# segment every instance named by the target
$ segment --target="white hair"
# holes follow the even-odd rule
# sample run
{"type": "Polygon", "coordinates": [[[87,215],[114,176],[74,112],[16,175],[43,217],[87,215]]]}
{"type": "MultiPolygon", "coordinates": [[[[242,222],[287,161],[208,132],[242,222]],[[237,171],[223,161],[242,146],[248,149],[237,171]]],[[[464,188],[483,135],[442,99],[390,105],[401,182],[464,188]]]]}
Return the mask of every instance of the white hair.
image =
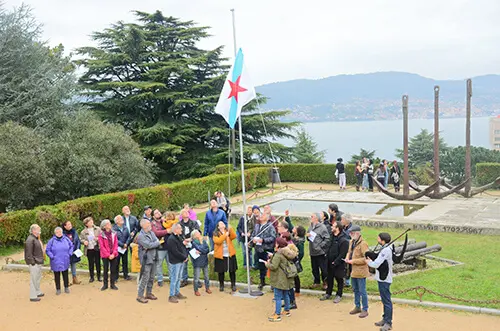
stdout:
{"type": "Polygon", "coordinates": [[[172,231],[176,230],[182,227],[181,226],[179,223],[177,223],[172,226],[172,231]]]}
{"type": "Polygon", "coordinates": [[[104,227],[108,224],[112,224],[111,223],[109,219],[105,219],[101,221],[100,226],[101,230],[105,228],[104,227]]]}
{"type": "Polygon", "coordinates": [[[63,231],[62,230],[62,228],[60,227],[56,227],[54,230],[54,234],[59,230],[63,231]]]}
{"type": "Polygon", "coordinates": [[[345,214],[344,214],[340,217],[342,218],[349,223],[352,223],[353,218],[351,214],[347,213],[345,214]]]}
{"type": "Polygon", "coordinates": [[[37,224],[32,224],[30,227],[29,231],[31,235],[33,232],[33,230],[38,229],[40,229],[40,226],[37,224]]]}
{"type": "Polygon", "coordinates": [[[151,222],[147,219],[142,219],[140,222],[141,229],[142,228],[147,224],[151,222]]]}
{"type": "Polygon", "coordinates": [[[201,234],[200,231],[196,230],[193,230],[191,233],[191,237],[194,238],[198,236],[198,234],[201,234]]]}

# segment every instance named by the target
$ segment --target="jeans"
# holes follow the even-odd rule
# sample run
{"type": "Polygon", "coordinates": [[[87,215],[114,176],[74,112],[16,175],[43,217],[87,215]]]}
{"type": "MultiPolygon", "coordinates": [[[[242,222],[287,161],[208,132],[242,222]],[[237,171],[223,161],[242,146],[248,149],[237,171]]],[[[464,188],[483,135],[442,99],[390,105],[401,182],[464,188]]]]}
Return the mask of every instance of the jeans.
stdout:
{"type": "Polygon", "coordinates": [[[78,263],[74,262],[76,263],[71,263],[71,272],[73,277],[76,277],[76,264],[78,263]]]}
{"type": "Polygon", "coordinates": [[[311,260],[312,272],[314,280],[314,284],[319,284],[322,282],[320,281],[325,281],[327,277],[327,265],[326,267],[327,261],[326,256],[322,255],[318,255],[320,256],[311,256],[311,260]],[[320,276],[320,270],[321,272],[321,279],[320,276]]]}
{"type": "Polygon", "coordinates": [[[156,267],[154,263],[150,264],[146,264],[141,266],[140,281],[139,280],[138,293],[138,297],[142,297],[144,296],[144,292],[146,289],[146,295],[151,294],[152,294],[152,290],[154,281],[156,267]]]}
{"type": "Polygon", "coordinates": [[[101,274],[100,255],[100,254],[99,250],[92,249],[90,250],[91,249],[87,250],[88,266],[89,268],[90,278],[94,278],[94,265],[95,267],[97,273],[97,277],[100,278],[101,274]]]}
{"type": "Polygon", "coordinates": [[[290,303],[289,290],[285,290],[274,288],[275,309],[275,313],[278,315],[281,315],[282,303],[283,299],[285,304],[284,308],[285,312],[290,310],[290,303]]]}
{"type": "Polygon", "coordinates": [[[210,285],[209,273],[208,269],[208,265],[203,268],[197,268],[199,267],[194,268],[194,279],[193,281],[194,291],[197,292],[199,288],[198,289],[198,284],[200,279],[200,275],[203,270],[204,282],[206,290],[207,289],[209,289],[210,285]]]}
{"type": "Polygon", "coordinates": [[[120,278],[119,277],[119,273],[120,263],[121,263],[123,271],[123,277],[126,278],[128,277],[128,253],[126,252],[123,254],[119,253],[119,255],[117,258],[117,262],[116,269],[117,267],[116,274],[116,279],[120,278]]]}
{"type": "Polygon", "coordinates": [[[171,264],[169,262],[170,282],[170,295],[171,297],[176,296],[180,293],[180,285],[181,277],[183,269],[183,263],[171,264]]]}
{"type": "Polygon", "coordinates": [[[367,177],[368,175],[368,183],[369,191],[373,191],[373,181],[372,174],[368,174],[367,177]]]}
{"type": "Polygon", "coordinates": [[[156,275],[158,283],[163,282],[163,263],[164,259],[166,261],[169,268],[169,276],[170,274],[170,265],[168,262],[168,252],[165,250],[158,250],[157,252],[158,256],[158,260],[156,263],[156,275]]]}
{"type": "Polygon", "coordinates": [[[188,267],[189,259],[187,262],[183,263],[183,267],[181,280],[187,282],[188,278],[188,267]]]}
{"type": "Polygon", "coordinates": [[[288,291],[288,295],[290,300],[290,303],[295,303],[295,291],[293,288],[288,291]]]}
{"type": "Polygon", "coordinates": [[[111,260],[108,258],[102,258],[103,264],[103,285],[106,286],[108,285],[108,271],[111,275],[110,276],[110,282],[112,286],[114,285],[116,280],[118,277],[117,270],[118,272],[118,259],[116,256],[115,258],[111,260]]]}
{"type": "Polygon", "coordinates": [[[68,270],[64,270],[66,271],[58,272],[54,271],[54,276],[55,280],[56,290],[60,290],[61,289],[60,278],[62,273],[64,285],[65,289],[69,287],[68,270]]]}
{"type": "MultiPolygon", "coordinates": [[[[242,249],[243,259],[243,266],[246,267],[247,265],[246,254],[247,256],[247,249],[245,249],[245,241],[241,242],[240,243],[242,249]]],[[[252,252],[252,248],[250,247],[248,247],[249,261],[249,265],[251,266],[253,265],[252,252]]]]}
{"type": "Polygon", "coordinates": [[[33,265],[29,265],[30,279],[30,299],[35,299],[42,293],[40,289],[40,284],[42,276],[41,264],[37,264],[33,265]]]}
{"type": "Polygon", "coordinates": [[[378,282],[378,286],[381,299],[383,304],[384,309],[383,317],[383,321],[388,324],[392,326],[393,309],[393,305],[391,299],[391,294],[390,289],[391,283],[382,282],[378,282]]]}
{"type": "Polygon", "coordinates": [[[354,294],[355,305],[357,308],[361,308],[361,304],[360,301],[362,302],[363,310],[364,311],[368,311],[368,299],[366,289],[366,278],[351,278],[351,281],[354,294]]]}

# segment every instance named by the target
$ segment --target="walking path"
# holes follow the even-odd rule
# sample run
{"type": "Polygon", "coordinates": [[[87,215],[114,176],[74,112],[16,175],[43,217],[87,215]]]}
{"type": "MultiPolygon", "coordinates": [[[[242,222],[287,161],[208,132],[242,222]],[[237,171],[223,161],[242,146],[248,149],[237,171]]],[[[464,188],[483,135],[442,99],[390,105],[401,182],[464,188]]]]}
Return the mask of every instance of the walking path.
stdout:
{"type": "MultiPolygon", "coordinates": [[[[195,297],[190,286],[181,292],[189,298],[177,304],[168,304],[168,286],[161,288],[155,286],[153,291],[159,300],[143,305],[135,301],[137,287],[134,281],[122,281],[118,283],[119,290],[100,292],[98,283],[88,284],[85,279],[81,285],[71,287],[71,293],[56,296],[51,274],[44,274],[41,287],[46,296],[38,303],[29,303],[29,273],[0,272],[0,318],[2,331],[29,330],[49,331],[56,329],[64,329],[63,325],[69,325],[69,329],[76,331],[101,330],[113,330],[130,331],[143,330],[148,331],[169,329],[186,331],[203,329],[208,330],[223,330],[229,328],[236,328],[241,331],[268,330],[285,329],[290,331],[309,330],[323,330],[339,327],[344,331],[379,330],[372,324],[379,320],[382,313],[382,303],[370,303],[370,314],[365,320],[348,314],[353,304],[347,298],[337,306],[331,302],[320,302],[316,297],[304,296],[298,297],[298,310],[292,311],[292,316],[277,324],[268,322],[267,317],[273,310],[272,296],[268,294],[256,299],[248,299],[231,296],[228,292],[222,293],[215,291],[211,296],[203,292],[202,297],[195,297]]],[[[395,304],[394,323],[394,330],[408,330],[431,331],[443,329],[458,331],[480,330],[485,331],[498,330],[499,317],[409,307],[395,304]]]]}

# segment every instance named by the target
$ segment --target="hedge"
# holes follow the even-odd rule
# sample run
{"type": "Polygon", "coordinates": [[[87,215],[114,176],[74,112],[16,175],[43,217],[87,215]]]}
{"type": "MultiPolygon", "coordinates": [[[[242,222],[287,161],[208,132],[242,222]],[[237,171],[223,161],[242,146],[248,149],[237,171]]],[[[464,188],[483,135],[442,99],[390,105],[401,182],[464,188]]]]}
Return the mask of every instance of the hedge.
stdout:
{"type": "MultiPolygon", "coordinates": [[[[280,178],[282,182],[304,182],[327,183],[338,183],[338,180],[335,176],[336,164],[277,164],[280,174],[280,178]]],[[[345,164],[346,180],[348,185],[356,185],[356,178],[354,173],[355,165],[353,164],[345,164]]],[[[224,165],[218,165],[216,168],[216,174],[228,174],[228,164],[224,165]]],[[[273,166],[270,164],[246,164],[245,168],[254,168],[265,167],[270,169],[273,166]]]]}
{"type": "Polygon", "coordinates": [[[476,183],[481,186],[484,185],[488,184],[494,181],[499,177],[500,177],[500,163],[477,163],[476,166],[476,183]]]}
{"type": "MultiPolygon", "coordinates": [[[[213,175],[197,179],[187,180],[169,184],[115,193],[99,195],[63,202],[56,205],[40,206],[31,210],[20,210],[0,215],[0,245],[23,243],[29,232],[30,225],[37,222],[42,228],[42,238],[46,240],[52,236],[53,229],[65,220],[70,220],[78,231],[83,228],[82,219],[91,215],[97,222],[106,218],[111,219],[116,215],[121,213],[121,208],[125,205],[129,205],[134,215],[143,215],[143,206],[150,205],[161,210],[179,210],[185,202],[192,204],[207,202],[209,191],[211,195],[218,190],[222,190],[228,193],[228,175],[213,175]]],[[[247,190],[266,186],[269,182],[268,169],[249,169],[245,174],[245,185],[247,190]]],[[[241,172],[236,172],[231,174],[231,194],[241,192],[241,172]]]]}

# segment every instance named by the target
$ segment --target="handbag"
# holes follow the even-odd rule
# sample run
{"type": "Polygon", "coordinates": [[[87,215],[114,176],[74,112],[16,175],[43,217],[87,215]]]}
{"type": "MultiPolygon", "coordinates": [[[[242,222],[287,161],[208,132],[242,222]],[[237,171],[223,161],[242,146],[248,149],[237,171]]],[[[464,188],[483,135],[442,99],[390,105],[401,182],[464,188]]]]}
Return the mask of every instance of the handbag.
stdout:
{"type": "Polygon", "coordinates": [[[303,268],[299,260],[298,261],[298,257],[295,261],[294,259],[294,263],[296,267],[297,271],[297,273],[301,273],[303,270],[303,268]]]}

